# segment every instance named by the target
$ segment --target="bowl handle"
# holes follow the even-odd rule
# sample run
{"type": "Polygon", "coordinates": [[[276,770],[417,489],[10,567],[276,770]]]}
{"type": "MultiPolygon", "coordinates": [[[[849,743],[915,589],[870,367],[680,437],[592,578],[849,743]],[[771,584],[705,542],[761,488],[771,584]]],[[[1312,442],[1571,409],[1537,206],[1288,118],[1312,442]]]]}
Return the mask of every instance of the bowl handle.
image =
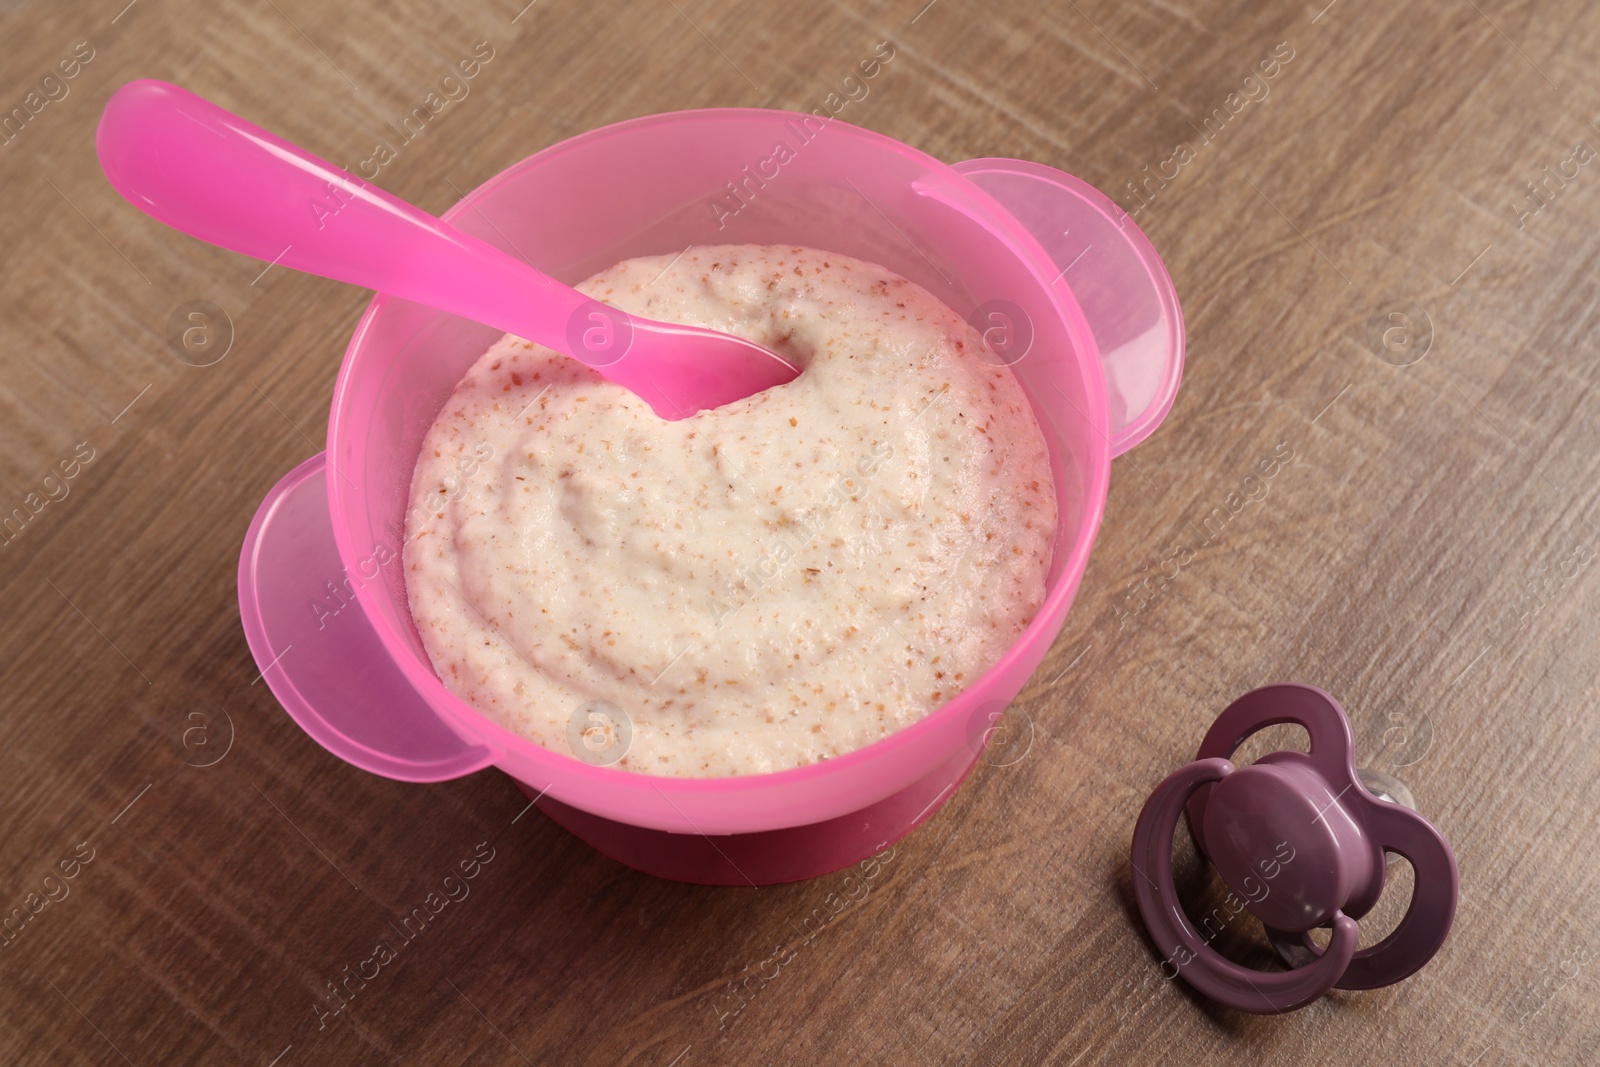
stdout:
{"type": "Polygon", "coordinates": [[[417,693],[384,647],[354,594],[357,583],[400,580],[400,546],[380,546],[351,573],[342,563],[333,537],[325,478],[326,456],[320,453],[299,465],[274,486],[258,509],[245,536],[237,577],[242,626],[260,675],[291,717],[323,748],[355,766],[393,779],[429,783],[463,776],[494,763],[498,755],[486,745],[458,734],[417,693]]]}
{"type": "Polygon", "coordinates": [[[1160,425],[1175,399],[1186,349],[1182,314],[1171,278],[1151,243],[1125,211],[1103,193],[1072,175],[1041,164],[1012,159],[986,158],[954,163],[952,167],[1005,207],[1037,240],[1060,270],[1055,282],[1073,296],[1094,335],[1106,379],[1111,453],[1117,456],[1144,440],[1160,425]]]}

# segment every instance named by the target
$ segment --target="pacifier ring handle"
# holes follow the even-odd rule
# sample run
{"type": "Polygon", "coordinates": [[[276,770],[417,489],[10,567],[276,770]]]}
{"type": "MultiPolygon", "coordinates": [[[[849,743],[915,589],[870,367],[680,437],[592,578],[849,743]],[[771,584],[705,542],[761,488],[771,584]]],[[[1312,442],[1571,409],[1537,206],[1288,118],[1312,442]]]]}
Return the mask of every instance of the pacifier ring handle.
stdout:
{"type": "Polygon", "coordinates": [[[1171,859],[1172,842],[1179,816],[1195,791],[1223,780],[1236,770],[1230,761],[1216,757],[1198,760],[1169,775],[1155,790],[1140,815],[1133,836],[1132,857],[1136,903],[1158,951],[1164,958],[1162,969],[1173,967],[1172,977],[1181,976],[1199,991],[1230,1007],[1258,1014],[1284,1013],[1310,1004],[1334,987],[1354,957],[1358,936],[1357,922],[1339,911],[1330,918],[1333,934],[1327,948],[1304,966],[1285,972],[1263,972],[1240,966],[1217,953],[1188,920],[1175,891],[1171,859]]]}

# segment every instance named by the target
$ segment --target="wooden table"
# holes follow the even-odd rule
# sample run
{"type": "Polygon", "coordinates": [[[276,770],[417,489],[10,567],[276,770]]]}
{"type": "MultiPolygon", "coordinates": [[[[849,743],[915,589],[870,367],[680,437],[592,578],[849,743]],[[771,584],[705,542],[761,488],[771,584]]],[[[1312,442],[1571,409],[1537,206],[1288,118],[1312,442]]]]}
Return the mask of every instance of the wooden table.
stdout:
{"type": "MultiPolygon", "coordinates": [[[[632,2],[357,3],[37,2],[5,5],[0,105],[23,107],[0,148],[7,211],[0,218],[0,513],[15,517],[0,558],[4,774],[0,776],[0,909],[39,908],[0,952],[0,1060],[24,1064],[705,1063],[1592,1063],[1600,1061],[1597,654],[1600,284],[1600,9],[1581,0],[1255,3],[1083,0],[1053,4],[632,2]],[[354,165],[483,41],[493,58],[382,171],[380,184],[435,212],[518,157],[579,131],[642,113],[717,105],[818,106],[881,40],[896,56],[841,117],[954,159],[1008,154],[1066,168],[1119,198],[1162,252],[1184,302],[1190,347],[1183,389],[1164,428],[1115,466],[1105,522],[1075,606],[1049,659],[1012,710],[1017,759],[990,761],[849,900],[842,874],[760,891],[667,884],[607,861],[539,815],[498,771],[420,787],[353,770],[312,743],[267,693],[241,635],[233,581],[241,538],[258,501],[283,471],[321,449],[331,383],[366,294],[198,245],[135,213],[106,186],[92,152],[96,115],[112,88],[139,75],[178,81],[341,164],[354,165]],[[1350,709],[1361,760],[1399,773],[1457,850],[1463,886],[1456,928],[1433,964],[1401,986],[1330,997],[1288,1018],[1253,1018],[1213,1007],[1163,976],[1133,909],[1126,847],[1140,803],[1232,697],[1274,679],[1323,685],[1350,709]],[[462,899],[332,1015],[327,991],[483,841],[492,854],[462,899]],[[232,349],[210,367],[180,362],[166,341],[174,310],[203,299],[227,312],[232,349]],[[1280,444],[1294,455],[1267,483],[1245,479],[1280,444]],[[1174,578],[1146,583],[1184,545],[1194,556],[1174,578]],[[1253,499],[1207,525],[1234,493],[1253,499]],[[819,907],[830,921],[796,934],[819,907]]],[[[1222,938],[1235,959],[1271,965],[1259,928],[1242,918],[1222,938]]],[[[1181,875],[1195,910],[1222,892],[1185,850],[1181,875]]],[[[1405,868],[1366,940],[1404,908],[1405,868]]]]}

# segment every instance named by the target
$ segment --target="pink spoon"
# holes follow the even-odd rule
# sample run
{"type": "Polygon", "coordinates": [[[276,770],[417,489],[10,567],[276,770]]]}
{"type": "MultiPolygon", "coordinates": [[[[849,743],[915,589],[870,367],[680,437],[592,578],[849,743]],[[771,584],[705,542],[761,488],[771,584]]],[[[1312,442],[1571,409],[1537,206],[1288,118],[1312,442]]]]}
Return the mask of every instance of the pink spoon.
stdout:
{"type": "Polygon", "coordinates": [[[120,87],[106,103],[95,139],[100,163],[111,185],[134,206],[159,221],[191,236],[268,262],[381,291],[480,322],[569,355],[643,398],[660,417],[674,421],[792,380],[798,371],[776,354],[727,333],[639,318],[590,299],[565,284],[177,86],[154,80],[136,80],[120,87]]]}

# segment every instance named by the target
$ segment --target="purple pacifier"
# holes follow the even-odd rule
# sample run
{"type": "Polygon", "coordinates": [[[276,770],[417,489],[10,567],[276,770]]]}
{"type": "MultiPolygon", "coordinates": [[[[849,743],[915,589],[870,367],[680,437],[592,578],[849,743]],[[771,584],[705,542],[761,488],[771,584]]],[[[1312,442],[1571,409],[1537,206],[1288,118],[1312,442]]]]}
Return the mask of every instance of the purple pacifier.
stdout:
{"type": "Polygon", "coordinates": [[[1435,828],[1410,808],[1410,791],[1387,775],[1354,768],[1351,730],[1344,711],[1330,695],[1310,685],[1280,684],[1256,689],[1233,702],[1213,723],[1194,761],[1166,778],[1146,802],[1135,827],[1131,856],[1137,905],[1158,950],[1190,985],[1220,1003],[1252,1013],[1285,1012],[1303,1007],[1333,988],[1370,989],[1400,981],[1424,966],[1445,940],[1454,915],[1459,885],[1452,849],[1435,828]],[[1222,958],[1188,919],[1174,889],[1171,850],[1177,819],[1185,809],[1195,842],[1229,888],[1264,925],[1270,940],[1292,970],[1263,973],[1222,958]],[[1357,951],[1358,921],[1377,903],[1385,881],[1386,851],[1405,856],[1415,871],[1413,898],[1399,926],[1379,943],[1357,951]],[[1228,759],[1253,732],[1280,723],[1299,723],[1310,735],[1310,752],[1277,751],[1238,769],[1228,759]],[[1308,933],[1318,926],[1333,930],[1327,948],[1319,949],[1308,933]]]}

